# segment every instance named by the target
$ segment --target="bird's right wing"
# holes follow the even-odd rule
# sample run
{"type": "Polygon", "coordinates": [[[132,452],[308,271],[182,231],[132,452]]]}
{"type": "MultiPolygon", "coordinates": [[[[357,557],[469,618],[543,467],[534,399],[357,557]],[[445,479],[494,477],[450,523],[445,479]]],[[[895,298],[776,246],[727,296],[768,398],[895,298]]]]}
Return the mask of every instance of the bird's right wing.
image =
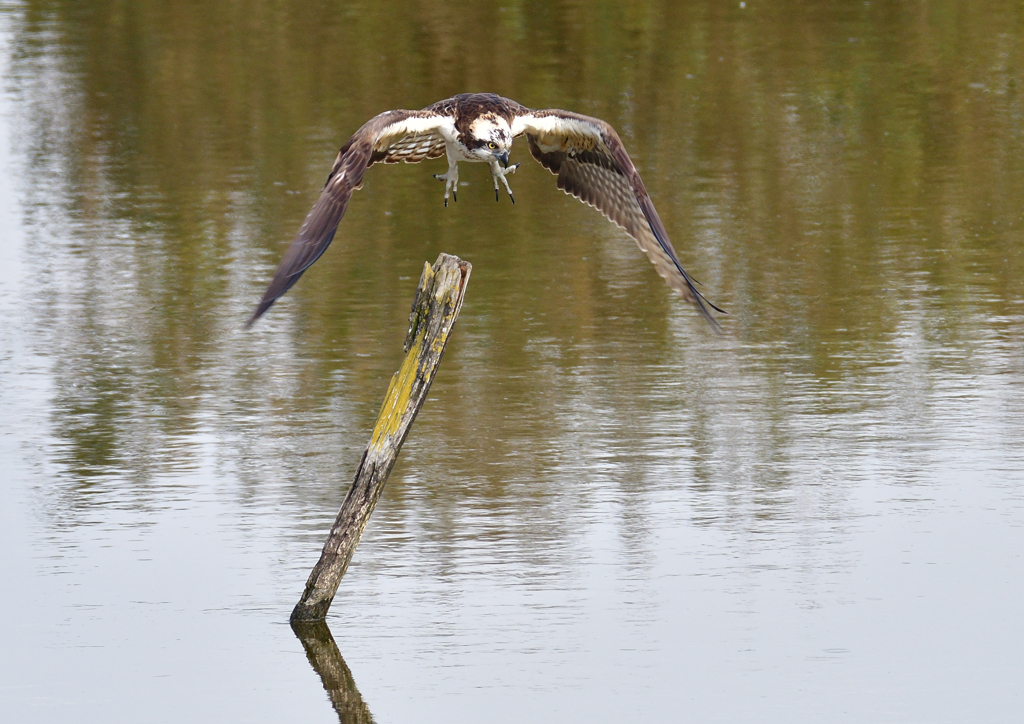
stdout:
{"type": "Polygon", "coordinates": [[[360,188],[366,169],[374,163],[418,162],[425,159],[436,158],[445,154],[445,133],[454,134],[453,120],[448,116],[427,109],[422,111],[394,110],[379,114],[363,125],[340,150],[323,190],[288,248],[259,304],[246,326],[253,324],[279,297],[283,295],[324,252],[333,240],[337,227],[345,212],[353,191],[360,188]]]}

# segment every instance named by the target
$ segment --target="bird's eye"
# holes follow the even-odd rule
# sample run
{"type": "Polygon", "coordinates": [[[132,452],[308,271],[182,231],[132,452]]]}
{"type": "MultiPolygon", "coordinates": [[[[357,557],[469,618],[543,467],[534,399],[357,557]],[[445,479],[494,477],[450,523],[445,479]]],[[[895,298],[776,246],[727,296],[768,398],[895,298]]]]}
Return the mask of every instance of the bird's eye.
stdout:
{"type": "Polygon", "coordinates": [[[489,142],[488,144],[488,148],[492,149],[496,149],[498,145],[492,142],[489,142]]]}

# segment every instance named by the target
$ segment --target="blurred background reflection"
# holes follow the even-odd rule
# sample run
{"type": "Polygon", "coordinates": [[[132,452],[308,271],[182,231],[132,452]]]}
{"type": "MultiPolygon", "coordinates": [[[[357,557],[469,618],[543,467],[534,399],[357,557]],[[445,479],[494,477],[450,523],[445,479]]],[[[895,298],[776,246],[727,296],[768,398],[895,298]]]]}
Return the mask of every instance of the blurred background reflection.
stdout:
{"type": "MultiPolygon", "coordinates": [[[[473,262],[473,276],[453,342],[335,605],[334,617],[362,622],[338,638],[381,722],[598,711],[664,719],[667,710],[723,720],[849,713],[853,718],[966,713],[969,692],[988,721],[999,720],[1022,673],[1023,629],[1013,612],[1022,590],[1024,355],[1024,9],[1012,2],[502,2],[187,2],[31,0],[3,5],[8,227],[4,314],[2,400],[15,510],[34,556],[55,560],[14,577],[64,600],[35,614],[42,629],[58,618],[77,628],[70,580],[92,580],[96,541],[145,527],[166,530],[139,543],[173,584],[161,601],[189,629],[192,589],[214,597],[203,609],[253,617],[255,627],[284,622],[354,471],[389,378],[400,362],[408,309],[422,264],[444,250],[473,262]],[[465,167],[457,205],[442,208],[441,162],[371,168],[328,253],[252,331],[241,328],[349,134],[378,111],[422,106],[463,91],[494,91],[535,108],[560,107],[602,117],[618,128],[688,269],[728,314],[721,339],[667,288],[632,242],[595,212],[562,194],[520,141],[514,149],[516,205],[494,202],[486,168],[465,167]],[[209,536],[225,549],[202,564],[211,578],[226,565],[252,598],[229,600],[170,572],[197,563],[179,547],[193,516],[210,518],[209,536]]],[[[269,694],[280,657],[312,680],[297,642],[275,631],[281,650],[263,657],[260,632],[244,645],[255,685],[269,694]]],[[[90,606],[147,598],[143,582],[127,591],[95,590],[90,606]]],[[[184,715],[217,710],[177,694],[158,688],[184,715]]],[[[11,694],[23,712],[53,705],[11,694]]],[[[92,643],[110,641],[100,612],[92,643]]]]}

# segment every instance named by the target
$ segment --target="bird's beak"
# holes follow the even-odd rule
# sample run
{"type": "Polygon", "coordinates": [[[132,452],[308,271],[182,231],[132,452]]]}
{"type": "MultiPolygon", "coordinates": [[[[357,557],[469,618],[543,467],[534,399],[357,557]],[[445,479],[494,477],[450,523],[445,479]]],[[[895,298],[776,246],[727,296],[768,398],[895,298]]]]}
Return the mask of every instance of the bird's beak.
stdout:
{"type": "Polygon", "coordinates": [[[507,168],[509,160],[509,155],[507,151],[505,151],[499,154],[496,154],[496,158],[502,163],[503,168],[507,168]]]}

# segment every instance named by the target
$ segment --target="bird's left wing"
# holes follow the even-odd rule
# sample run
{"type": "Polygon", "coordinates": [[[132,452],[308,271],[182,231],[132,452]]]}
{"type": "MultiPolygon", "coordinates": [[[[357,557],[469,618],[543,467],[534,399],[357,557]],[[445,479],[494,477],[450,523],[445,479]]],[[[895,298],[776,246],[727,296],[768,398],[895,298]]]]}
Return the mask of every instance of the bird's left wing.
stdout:
{"type": "Polygon", "coordinates": [[[403,161],[412,163],[445,155],[445,134],[454,134],[452,118],[427,109],[422,111],[395,110],[382,113],[365,123],[340,150],[323,190],[282,259],[261,301],[246,326],[251,325],[281,296],[291,288],[299,278],[324,252],[333,240],[337,227],[345,212],[353,191],[360,188],[366,169],[375,162],[392,163],[403,161]]]}
{"type": "Polygon", "coordinates": [[[720,327],[707,307],[722,311],[700,294],[684,269],[638,173],[613,127],[603,120],[566,111],[553,109],[532,111],[524,109],[511,121],[512,136],[526,135],[532,155],[557,178],[558,188],[601,211],[606,217],[629,233],[655,266],[658,273],[686,300],[695,305],[716,330],[720,327]]]}

